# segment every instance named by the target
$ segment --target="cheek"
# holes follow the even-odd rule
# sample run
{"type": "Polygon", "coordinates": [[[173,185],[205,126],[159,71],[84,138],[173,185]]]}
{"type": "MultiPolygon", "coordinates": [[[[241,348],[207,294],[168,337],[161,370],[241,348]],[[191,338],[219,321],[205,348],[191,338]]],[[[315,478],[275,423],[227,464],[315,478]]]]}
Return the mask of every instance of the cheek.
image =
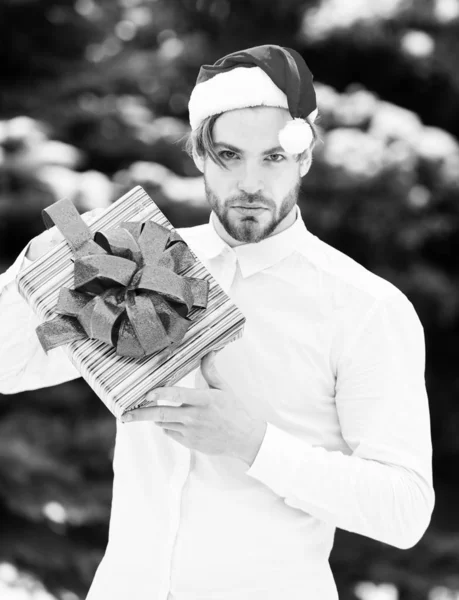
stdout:
{"type": "Polygon", "coordinates": [[[283,197],[292,190],[299,179],[299,170],[297,165],[286,168],[277,170],[273,168],[270,172],[267,180],[274,195],[281,197],[283,197]]]}
{"type": "Polygon", "coordinates": [[[207,184],[218,196],[223,198],[237,187],[238,177],[236,169],[230,169],[228,170],[220,168],[217,165],[213,164],[206,169],[205,174],[207,184]]]}

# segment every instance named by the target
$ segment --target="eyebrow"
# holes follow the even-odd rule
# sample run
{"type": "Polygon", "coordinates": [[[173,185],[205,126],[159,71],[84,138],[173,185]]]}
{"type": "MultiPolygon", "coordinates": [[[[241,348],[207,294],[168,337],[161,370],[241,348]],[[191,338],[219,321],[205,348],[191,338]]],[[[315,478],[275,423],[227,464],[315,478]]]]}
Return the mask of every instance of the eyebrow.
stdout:
{"type": "MultiPolygon", "coordinates": [[[[215,145],[217,147],[224,147],[232,151],[233,152],[238,153],[243,155],[244,151],[236,147],[231,144],[224,142],[216,142],[215,145]]],[[[281,146],[277,146],[272,148],[271,148],[262,152],[263,155],[268,155],[278,153],[285,153],[285,151],[281,146]]]]}

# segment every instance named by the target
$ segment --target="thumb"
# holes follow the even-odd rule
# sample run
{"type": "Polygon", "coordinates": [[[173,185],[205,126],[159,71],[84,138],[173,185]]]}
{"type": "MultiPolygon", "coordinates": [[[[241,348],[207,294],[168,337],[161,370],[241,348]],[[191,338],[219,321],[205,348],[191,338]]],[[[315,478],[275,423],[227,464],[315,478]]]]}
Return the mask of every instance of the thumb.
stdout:
{"type": "Polygon", "coordinates": [[[218,372],[215,363],[215,357],[217,353],[216,351],[212,351],[203,357],[201,364],[201,371],[204,378],[210,388],[218,389],[222,390],[226,388],[226,384],[218,372]]]}

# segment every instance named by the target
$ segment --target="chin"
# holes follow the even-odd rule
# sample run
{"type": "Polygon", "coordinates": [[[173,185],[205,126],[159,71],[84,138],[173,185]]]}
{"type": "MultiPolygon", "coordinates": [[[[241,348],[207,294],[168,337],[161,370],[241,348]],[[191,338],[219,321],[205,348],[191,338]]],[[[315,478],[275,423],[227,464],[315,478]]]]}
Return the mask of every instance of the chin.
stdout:
{"type": "Polygon", "coordinates": [[[271,231],[268,227],[261,225],[256,219],[248,217],[243,219],[233,226],[228,232],[232,237],[238,241],[248,243],[255,243],[264,239],[270,235],[271,231]]]}

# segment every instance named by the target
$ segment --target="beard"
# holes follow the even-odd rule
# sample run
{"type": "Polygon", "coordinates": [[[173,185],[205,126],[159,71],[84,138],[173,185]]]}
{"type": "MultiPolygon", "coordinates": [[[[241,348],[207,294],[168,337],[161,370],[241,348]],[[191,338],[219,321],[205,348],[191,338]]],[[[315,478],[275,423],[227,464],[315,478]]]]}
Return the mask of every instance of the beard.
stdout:
{"type": "Polygon", "coordinates": [[[255,194],[248,194],[244,192],[231,197],[224,201],[220,199],[210,187],[204,177],[207,201],[228,234],[234,239],[243,243],[256,243],[270,236],[290,212],[297,203],[301,184],[300,179],[284,198],[279,206],[259,193],[255,194]],[[262,217],[236,214],[230,208],[241,204],[249,206],[252,204],[265,207],[269,210],[264,212],[262,217]],[[264,214],[271,213],[270,219],[264,224],[264,214]]]}

